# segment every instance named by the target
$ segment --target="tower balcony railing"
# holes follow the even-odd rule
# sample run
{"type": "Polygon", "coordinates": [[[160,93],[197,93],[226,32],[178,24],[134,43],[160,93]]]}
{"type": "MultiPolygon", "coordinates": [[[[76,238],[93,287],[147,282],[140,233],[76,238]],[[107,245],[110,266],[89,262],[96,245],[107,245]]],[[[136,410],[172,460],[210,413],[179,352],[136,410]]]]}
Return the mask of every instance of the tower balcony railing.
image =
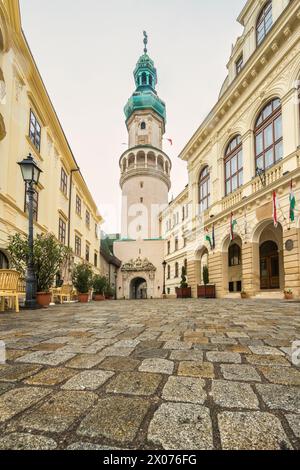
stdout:
{"type": "Polygon", "coordinates": [[[159,171],[163,173],[169,177],[171,172],[172,164],[170,158],[164,153],[162,149],[157,148],[149,146],[149,150],[144,147],[138,146],[137,147],[129,149],[121,156],[120,161],[120,166],[121,174],[123,175],[129,171],[136,169],[147,169],[152,170],[159,171]]]}
{"type": "Polygon", "coordinates": [[[143,161],[141,162],[130,162],[128,165],[128,162],[123,162],[123,164],[121,164],[121,174],[123,175],[130,171],[138,169],[146,169],[156,171],[158,171],[168,176],[169,178],[170,174],[170,169],[168,164],[167,166],[167,162],[162,163],[148,162],[143,161]]]}

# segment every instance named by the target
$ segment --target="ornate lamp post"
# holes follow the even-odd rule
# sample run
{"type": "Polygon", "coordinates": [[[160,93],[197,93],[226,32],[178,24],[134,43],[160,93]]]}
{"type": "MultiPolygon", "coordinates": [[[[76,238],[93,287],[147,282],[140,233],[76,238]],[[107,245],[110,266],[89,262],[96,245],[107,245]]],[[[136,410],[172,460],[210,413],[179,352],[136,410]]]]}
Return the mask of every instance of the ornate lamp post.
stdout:
{"type": "Polygon", "coordinates": [[[164,262],[162,263],[164,272],[163,279],[163,293],[161,294],[166,295],[166,269],[167,263],[166,261],[162,261],[164,262]]]}
{"type": "Polygon", "coordinates": [[[35,162],[31,154],[29,154],[27,158],[18,163],[21,169],[23,179],[25,183],[26,192],[28,195],[28,216],[29,220],[28,243],[29,253],[27,265],[26,284],[26,299],[25,306],[29,309],[36,309],[36,277],[34,269],[33,256],[33,200],[35,191],[34,186],[38,184],[42,171],[35,162]]]}

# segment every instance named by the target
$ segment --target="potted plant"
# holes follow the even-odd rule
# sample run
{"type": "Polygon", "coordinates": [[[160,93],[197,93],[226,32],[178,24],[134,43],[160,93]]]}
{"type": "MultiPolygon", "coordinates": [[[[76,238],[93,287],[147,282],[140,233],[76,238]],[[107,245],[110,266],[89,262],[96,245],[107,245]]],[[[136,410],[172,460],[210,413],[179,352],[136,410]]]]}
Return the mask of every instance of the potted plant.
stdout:
{"type": "Polygon", "coordinates": [[[284,296],[286,300],[292,300],[293,298],[293,293],[292,289],[285,289],[284,292],[284,296]]]}
{"type": "Polygon", "coordinates": [[[72,273],[72,282],[78,293],[78,301],[81,303],[87,303],[89,298],[89,290],[93,284],[93,271],[90,265],[84,262],[75,266],[72,273]]]}
{"type": "Polygon", "coordinates": [[[113,300],[115,295],[114,289],[109,284],[108,282],[105,289],[105,298],[108,300],[113,300]]]}
{"type": "MultiPolygon", "coordinates": [[[[70,254],[70,249],[59,243],[53,234],[43,234],[38,236],[34,239],[33,254],[33,263],[36,276],[37,290],[36,299],[38,304],[42,307],[49,307],[51,300],[51,294],[50,290],[54,283],[57,273],[70,254]]],[[[28,243],[27,239],[19,234],[14,234],[10,239],[8,248],[13,266],[24,278],[26,275],[26,270],[28,255],[28,243]]]]}
{"type": "Polygon", "coordinates": [[[209,270],[207,265],[205,265],[202,272],[203,276],[203,285],[198,285],[198,298],[215,298],[216,296],[216,292],[215,285],[209,283],[209,270]]]}
{"type": "Polygon", "coordinates": [[[186,275],[186,269],[183,265],[182,269],[181,278],[181,283],[179,288],[176,288],[177,299],[178,298],[191,298],[192,294],[191,293],[191,287],[188,286],[186,275]]]}
{"type": "Polygon", "coordinates": [[[98,275],[95,275],[93,279],[94,299],[96,301],[101,301],[105,300],[105,292],[107,285],[107,281],[106,277],[98,275]]]}

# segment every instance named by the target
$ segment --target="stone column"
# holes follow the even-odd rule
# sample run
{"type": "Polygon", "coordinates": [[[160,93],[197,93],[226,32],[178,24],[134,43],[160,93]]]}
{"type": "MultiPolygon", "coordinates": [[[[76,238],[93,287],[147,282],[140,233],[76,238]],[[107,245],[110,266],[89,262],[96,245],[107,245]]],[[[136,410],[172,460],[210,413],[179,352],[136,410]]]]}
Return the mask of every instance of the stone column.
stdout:
{"type": "Polygon", "coordinates": [[[196,260],[191,258],[192,259],[188,259],[187,266],[187,277],[190,288],[191,286],[192,292],[192,296],[193,298],[197,298],[197,289],[196,270],[196,260]]]}
{"type": "Polygon", "coordinates": [[[292,289],[295,298],[300,298],[300,254],[299,250],[300,244],[300,229],[292,228],[293,229],[283,231],[283,253],[284,275],[284,283],[286,289],[292,289]],[[289,250],[293,244],[293,248],[289,251],[289,250]]]}
{"type": "Polygon", "coordinates": [[[215,252],[213,253],[209,253],[208,261],[209,277],[210,284],[216,284],[216,294],[218,298],[223,297],[226,295],[228,288],[225,288],[224,283],[224,270],[225,266],[224,257],[222,252],[215,252]]]}
{"type": "MultiPolygon", "coordinates": [[[[254,139],[253,132],[249,130],[249,131],[244,134],[242,139],[243,151],[243,175],[244,183],[249,182],[255,176],[256,172],[256,165],[254,155],[254,139]]],[[[244,195],[248,197],[251,193],[251,186],[250,184],[246,191],[244,188],[244,195]]]]}
{"type": "Polygon", "coordinates": [[[254,260],[256,249],[255,244],[251,243],[244,243],[242,247],[242,289],[250,296],[254,296],[257,292],[259,290],[258,285],[257,270],[256,265],[259,260],[254,260]]]}

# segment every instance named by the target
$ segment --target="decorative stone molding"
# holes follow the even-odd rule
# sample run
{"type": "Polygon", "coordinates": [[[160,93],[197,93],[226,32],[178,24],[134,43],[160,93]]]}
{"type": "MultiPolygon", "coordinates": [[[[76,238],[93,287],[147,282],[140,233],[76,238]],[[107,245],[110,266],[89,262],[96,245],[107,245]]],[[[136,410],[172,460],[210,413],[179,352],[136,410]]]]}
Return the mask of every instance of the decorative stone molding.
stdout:
{"type": "Polygon", "coordinates": [[[156,267],[146,258],[142,260],[139,256],[136,260],[133,259],[123,265],[121,269],[122,272],[152,272],[156,271],[156,267]]]}

